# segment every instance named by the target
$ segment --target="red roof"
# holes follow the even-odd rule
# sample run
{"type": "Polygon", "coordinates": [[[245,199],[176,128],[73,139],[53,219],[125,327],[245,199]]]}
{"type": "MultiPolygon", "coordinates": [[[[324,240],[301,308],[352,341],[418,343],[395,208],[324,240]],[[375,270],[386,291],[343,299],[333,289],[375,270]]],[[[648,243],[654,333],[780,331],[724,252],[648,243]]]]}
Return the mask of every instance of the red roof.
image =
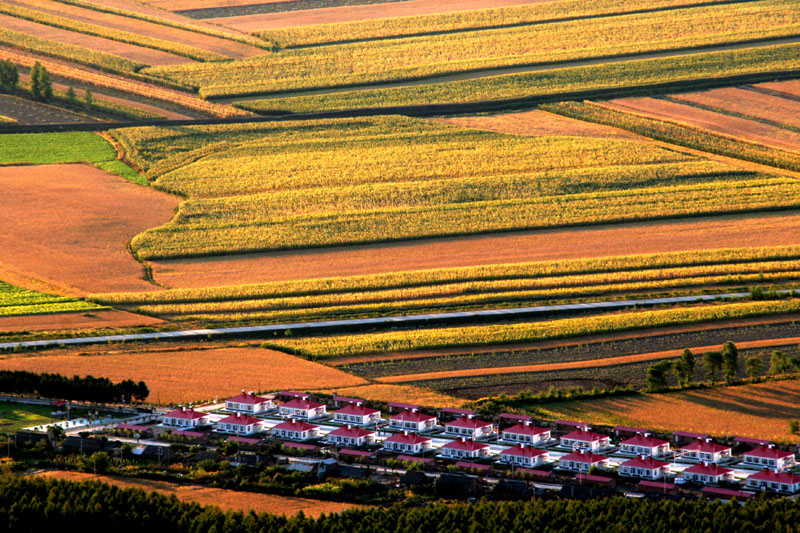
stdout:
{"type": "Polygon", "coordinates": [[[502,413],[497,416],[501,419],[519,421],[527,421],[529,422],[533,420],[532,416],[519,414],[509,413],[502,413]]]}
{"type": "Polygon", "coordinates": [[[519,468],[516,473],[524,474],[537,477],[546,478],[550,478],[553,476],[553,472],[540,470],[525,468],[519,468]]]}
{"type": "Polygon", "coordinates": [[[473,418],[461,418],[456,420],[447,422],[446,427],[452,426],[454,427],[469,428],[474,429],[483,428],[488,426],[492,426],[493,423],[473,418]]]}
{"type": "Polygon", "coordinates": [[[608,460],[608,458],[604,456],[587,452],[577,451],[559,458],[559,463],[567,461],[579,462],[592,464],[608,460]]]}
{"type": "Polygon", "coordinates": [[[419,405],[407,403],[399,402],[389,402],[388,405],[391,408],[396,408],[410,410],[417,410],[422,407],[419,405]]]}
{"type": "Polygon", "coordinates": [[[430,463],[434,460],[431,458],[427,458],[417,457],[406,455],[397,455],[396,459],[401,461],[416,462],[420,462],[424,464],[430,463]]]}
{"type": "Polygon", "coordinates": [[[641,434],[648,433],[648,430],[640,428],[632,427],[618,425],[613,428],[614,431],[632,433],[639,433],[641,434]]]}
{"type": "Polygon", "coordinates": [[[717,477],[731,473],[732,469],[725,468],[715,464],[698,464],[686,469],[684,472],[702,475],[717,477]]]}
{"type": "Polygon", "coordinates": [[[500,455],[508,455],[524,457],[529,458],[533,458],[538,457],[542,455],[546,455],[548,452],[544,450],[537,449],[529,446],[524,447],[518,445],[501,451],[500,455]]]}
{"type": "Polygon", "coordinates": [[[705,453],[718,453],[727,450],[731,450],[731,447],[719,444],[714,442],[702,441],[696,441],[682,447],[683,450],[697,451],[705,453]]]}
{"type": "Polygon", "coordinates": [[[770,470],[763,470],[748,477],[748,479],[753,479],[762,481],[787,484],[791,485],[800,483],[800,475],[796,475],[789,472],[783,472],[777,473],[770,470]]]}
{"type": "Polygon", "coordinates": [[[489,447],[489,445],[487,444],[471,440],[454,440],[444,445],[443,448],[455,450],[474,451],[481,450],[489,447]]]}
{"type": "Polygon", "coordinates": [[[676,486],[672,483],[668,483],[657,481],[643,480],[638,483],[639,488],[650,489],[655,489],[661,491],[665,490],[670,491],[674,490],[676,486]]]}
{"type": "Polygon", "coordinates": [[[354,405],[350,404],[334,412],[334,414],[340,414],[362,416],[367,416],[372,415],[376,413],[380,413],[380,411],[376,409],[366,407],[362,405],[354,405]]]}
{"type": "Polygon", "coordinates": [[[505,432],[516,434],[529,435],[533,436],[543,434],[549,432],[549,429],[540,428],[530,425],[521,423],[502,430],[503,433],[507,433],[505,432]]]}
{"type": "Polygon", "coordinates": [[[319,447],[311,444],[292,442],[284,442],[281,446],[292,448],[308,450],[314,450],[319,449],[319,447]]]}
{"type": "Polygon", "coordinates": [[[237,442],[247,444],[260,444],[261,440],[234,436],[230,436],[225,440],[228,442],[237,442]]]}
{"type": "Polygon", "coordinates": [[[291,420],[287,420],[277,425],[272,428],[273,430],[277,429],[282,430],[288,430],[301,432],[316,429],[318,429],[318,426],[310,424],[306,422],[302,421],[291,420]]]}
{"type": "Polygon", "coordinates": [[[229,402],[233,402],[245,404],[254,405],[269,402],[270,399],[253,394],[247,393],[243,393],[225,401],[229,402]]]}
{"type": "Polygon", "coordinates": [[[483,464],[472,463],[468,462],[460,461],[455,464],[456,467],[469,470],[481,470],[485,471],[491,469],[491,465],[483,464]]]}
{"type": "Polygon", "coordinates": [[[742,437],[736,436],[738,437],[734,437],[734,442],[749,444],[754,444],[764,446],[768,445],[769,441],[761,439],[746,437],[742,437]]]}
{"type": "Polygon", "coordinates": [[[412,422],[417,422],[417,423],[433,419],[435,420],[436,417],[431,415],[426,414],[415,411],[416,412],[408,411],[404,411],[390,417],[390,420],[396,420],[412,422]]]}
{"type": "Polygon", "coordinates": [[[204,433],[199,432],[184,430],[178,430],[175,434],[186,437],[195,438],[205,438],[208,436],[204,433]]]}
{"type": "Polygon", "coordinates": [[[580,473],[575,477],[580,481],[584,481],[592,483],[597,483],[605,485],[615,485],[615,479],[603,476],[584,474],[580,473]]]}
{"type": "Polygon", "coordinates": [[[620,445],[629,445],[647,447],[655,447],[664,445],[670,442],[652,437],[646,437],[642,435],[637,435],[621,442],[620,441],[620,445]]]}
{"type": "Polygon", "coordinates": [[[579,428],[584,429],[588,427],[589,425],[585,423],[581,422],[572,421],[564,420],[558,420],[554,423],[558,426],[566,426],[579,428]]]}
{"type": "Polygon", "coordinates": [[[247,415],[241,415],[237,414],[235,415],[231,415],[222,419],[217,422],[217,424],[231,424],[245,426],[262,423],[262,420],[257,418],[251,417],[247,415]]]}
{"type": "Polygon", "coordinates": [[[732,490],[715,487],[704,487],[701,493],[732,498],[746,499],[750,498],[754,496],[754,494],[748,492],[732,490]]]}
{"type": "Polygon", "coordinates": [[[655,459],[651,457],[644,458],[634,458],[624,462],[620,466],[624,466],[654,470],[669,466],[669,463],[655,459]]]}
{"type": "Polygon", "coordinates": [[[375,431],[366,430],[362,428],[356,427],[342,427],[337,429],[330,432],[329,435],[357,438],[365,437],[370,435],[374,435],[375,431]]]}
{"type": "Polygon", "coordinates": [[[365,400],[361,399],[342,396],[334,395],[332,399],[333,399],[334,402],[340,402],[353,404],[364,403],[365,400]]]}
{"type": "Polygon", "coordinates": [[[299,398],[308,398],[310,395],[307,393],[291,391],[282,391],[278,394],[282,397],[299,398]]]}
{"type": "Polygon", "coordinates": [[[396,434],[386,439],[385,441],[395,443],[416,445],[415,444],[430,442],[433,440],[431,438],[422,436],[412,433],[407,434],[399,433],[401,434],[396,434]]]}
{"type": "Polygon", "coordinates": [[[281,407],[306,410],[314,409],[325,406],[323,404],[304,399],[296,398],[282,405],[281,407]]]}
{"type": "Polygon", "coordinates": [[[744,453],[743,456],[752,456],[762,458],[775,459],[779,459],[794,455],[793,452],[781,450],[778,448],[761,447],[744,453]]]}
{"type": "Polygon", "coordinates": [[[585,442],[593,442],[608,438],[607,436],[590,431],[586,431],[581,429],[579,429],[568,434],[563,436],[562,439],[568,439],[580,441],[585,442]]]}
{"type": "Polygon", "coordinates": [[[674,436],[692,438],[700,439],[704,439],[709,438],[709,435],[690,432],[680,431],[675,431],[673,434],[674,436]]]}
{"type": "Polygon", "coordinates": [[[440,412],[452,415],[473,415],[476,413],[473,411],[468,409],[454,408],[444,408],[440,412]]]}
{"type": "Polygon", "coordinates": [[[364,457],[371,457],[374,455],[373,452],[367,451],[349,449],[345,448],[338,451],[340,455],[346,455],[364,457]]]}
{"type": "Polygon", "coordinates": [[[195,411],[192,409],[176,409],[163,416],[166,418],[182,419],[193,420],[203,418],[207,416],[207,413],[195,411]]]}

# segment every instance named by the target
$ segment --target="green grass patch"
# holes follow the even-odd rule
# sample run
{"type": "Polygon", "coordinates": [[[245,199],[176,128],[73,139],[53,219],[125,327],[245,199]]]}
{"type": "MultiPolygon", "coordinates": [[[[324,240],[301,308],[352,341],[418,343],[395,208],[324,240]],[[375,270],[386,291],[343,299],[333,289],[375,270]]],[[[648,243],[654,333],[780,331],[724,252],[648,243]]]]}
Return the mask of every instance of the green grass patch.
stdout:
{"type": "Polygon", "coordinates": [[[81,311],[105,309],[108,308],[78,299],[47,294],[22,288],[0,281],[0,316],[12,316],[38,314],[44,314],[81,311]]]}

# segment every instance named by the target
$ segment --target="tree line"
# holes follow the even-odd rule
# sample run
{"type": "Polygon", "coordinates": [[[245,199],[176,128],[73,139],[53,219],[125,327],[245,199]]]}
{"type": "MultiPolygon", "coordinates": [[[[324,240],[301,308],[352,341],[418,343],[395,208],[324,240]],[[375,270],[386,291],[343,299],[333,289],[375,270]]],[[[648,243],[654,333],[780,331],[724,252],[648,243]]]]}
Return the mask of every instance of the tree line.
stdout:
{"type": "Polygon", "coordinates": [[[523,502],[492,502],[484,500],[473,504],[438,503],[410,509],[399,506],[359,508],[309,519],[302,513],[289,517],[252,512],[222,511],[218,508],[179,501],[175,495],[168,496],[139,489],[124,489],[95,481],[79,483],[51,479],[10,476],[0,480],[0,523],[6,523],[5,531],[85,530],[89,524],[102,524],[105,529],[122,532],[142,530],[201,533],[244,532],[317,533],[496,531],[536,531],[591,532],[614,531],[659,532],[666,531],[740,531],[771,533],[781,531],[795,531],[800,521],[800,502],[784,499],[758,499],[744,504],[697,501],[655,501],[616,497],[586,500],[539,499],[523,502]]]}
{"type": "Polygon", "coordinates": [[[143,401],[149,396],[149,389],[143,381],[135,382],[129,379],[116,383],[105,377],[95,377],[90,375],[83,377],[77,375],[70,378],[60,374],[52,373],[37,373],[26,371],[1,370],[0,375],[0,392],[14,394],[30,395],[34,394],[47,398],[107,403],[136,400],[143,401]]]}

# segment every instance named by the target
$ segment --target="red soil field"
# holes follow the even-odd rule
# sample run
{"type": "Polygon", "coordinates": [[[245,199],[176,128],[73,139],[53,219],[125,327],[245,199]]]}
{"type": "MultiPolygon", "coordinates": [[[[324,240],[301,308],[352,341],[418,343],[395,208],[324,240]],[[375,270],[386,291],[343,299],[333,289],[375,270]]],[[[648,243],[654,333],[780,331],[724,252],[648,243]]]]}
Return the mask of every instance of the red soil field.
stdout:
{"type": "Polygon", "coordinates": [[[92,375],[118,381],[126,379],[144,380],[150,389],[149,401],[160,404],[212,400],[216,397],[223,398],[236,394],[242,389],[261,391],[327,389],[365,385],[367,381],[337,369],[280,352],[254,347],[214,347],[154,345],[122,345],[64,350],[49,350],[41,353],[9,354],[0,360],[0,369],[60,373],[66,375],[92,375]]]}
{"type": "Polygon", "coordinates": [[[642,139],[638,135],[622,130],[598,124],[578,120],[557,115],[540,110],[484,116],[445,118],[432,120],[439,122],[452,124],[465,127],[515,135],[542,136],[572,136],[602,138],[609,138],[642,139]]]}
{"type": "Polygon", "coordinates": [[[706,217],[560,229],[528,231],[342,247],[151,262],[155,279],[166,286],[173,288],[189,288],[380,273],[464,266],[642,254],[674,251],[800,244],[800,211],[785,212],[706,217]]]}
{"type": "Polygon", "coordinates": [[[790,81],[774,82],[768,82],[754,85],[754,87],[776,91],[793,96],[800,97],[800,80],[788,80],[790,81]]]}
{"type": "Polygon", "coordinates": [[[3,207],[0,211],[0,279],[17,280],[26,278],[44,281],[68,294],[82,295],[90,292],[111,291],[146,291],[158,288],[144,279],[143,268],[125,248],[132,237],[146,229],[164,224],[172,218],[180,198],[140,186],[89,165],[70,164],[66,165],[0,166],[0,186],[3,192],[3,207]]]}
{"type": "Polygon", "coordinates": [[[70,44],[116,55],[128,59],[155,66],[191,63],[191,59],[156,50],[74,32],[0,14],[0,26],[6,29],[61,43],[70,44]]]}
{"type": "Polygon", "coordinates": [[[800,127],[800,102],[738,88],[724,88],[695,93],[681,94],[672,96],[677,100],[704,105],[727,111],[743,114],[795,127],[800,127]]]}
{"type": "Polygon", "coordinates": [[[77,482],[88,481],[99,481],[123,488],[134,488],[161,493],[167,495],[175,495],[180,501],[197,503],[201,505],[215,505],[224,511],[233,510],[248,513],[252,510],[258,513],[268,512],[268,513],[291,516],[301,511],[307,516],[316,517],[323,513],[338,513],[344,510],[359,507],[353,504],[315,500],[302,498],[230,490],[192,485],[183,485],[158,481],[62,471],[49,471],[36,474],[43,477],[77,482]]]}
{"type": "MultiPolygon", "coordinates": [[[[550,0],[413,0],[402,2],[317,9],[210,19],[208,21],[245,32],[261,30],[378,19],[463,11],[540,3],[550,0]]],[[[200,2],[189,0],[178,0],[171,5],[181,5],[185,7],[169,7],[174,10],[183,9],[197,9],[200,2]]],[[[203,3],[202,7],[217,7],[216,2],[203,3]]],[[[251,1],[247,4],[256,4],[261,2],[251,1]]]]}
{"type": "Polygon", "coordinates": [[[758,122],[709,111],[654,98],[623,98],[601,104],[613,109],[633,112],[640,115],[667,119],[697,127],[716,133],[736,138],[795,151],[800,150],[800,133],[764,124],[758,122]]]}
{"type": "MultiPolygon", "coordinates": [[[[680,349],[590,360],[543,364],[455,370],[399,375],[375,378],[382,383],[405,383],[428,380],[492,375],[542,372],[611,366],[679,357],[684,348],[680,349]]],[[[794,345],[800,341],[800,337],[743,342],[736,343],[738,349],[765,348],[794,345]]],[[[693,353],[701,354],[707,351],[717,351],[722,349],[722,344],[706,346],[690,347],[693,353]]]]}
{"type": "Polygon", "coordinates": [[[79,21],[179,43],[210,51],[236,59],[265,54],[264,50],[241,43],[162,25],[83,8],[49,0],[27,0],[23,2],[11,0],[10,3],[30,8],[79,21]]]}
{"type": "Polygon", "coordinates": [[[156,325],[165,323],[164,321],[153,317],[138,315],[118,310],[101,310],[70,313],[62,313],[42,315],[33,315],[6,317],[0,317],[0,331],[5,332],[34,331],[50,331],[70,329],[91,329],[117,327],[127,327],[156,325]]]}

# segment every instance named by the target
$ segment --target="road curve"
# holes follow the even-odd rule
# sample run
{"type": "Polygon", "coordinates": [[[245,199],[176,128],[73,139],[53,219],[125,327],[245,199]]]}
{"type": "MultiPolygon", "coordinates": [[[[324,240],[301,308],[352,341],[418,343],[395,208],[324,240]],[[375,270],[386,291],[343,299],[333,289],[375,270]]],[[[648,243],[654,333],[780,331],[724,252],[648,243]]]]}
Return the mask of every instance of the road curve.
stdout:
{"type": "Polygon", "coordinates": [[[389,327],[427,324],[475,318],[495,317],[501,319],[511,319],[559,312],[564,313],[590,311],[610,311],[635,306],[653,306],[665,304],[705,302],[717,300],[746,298],[750,293],[740,292],[705,295],[593,302],[514,308],[383,317],[251,326],[186,330],[151,333],[128,334],[0,343],[0,350],[5,350],[98,344],[114,342],[160,340],[180,340],[241,335],[285,333],[288,329],[293,332],[320,331],[377,326],[389,327]]]}

